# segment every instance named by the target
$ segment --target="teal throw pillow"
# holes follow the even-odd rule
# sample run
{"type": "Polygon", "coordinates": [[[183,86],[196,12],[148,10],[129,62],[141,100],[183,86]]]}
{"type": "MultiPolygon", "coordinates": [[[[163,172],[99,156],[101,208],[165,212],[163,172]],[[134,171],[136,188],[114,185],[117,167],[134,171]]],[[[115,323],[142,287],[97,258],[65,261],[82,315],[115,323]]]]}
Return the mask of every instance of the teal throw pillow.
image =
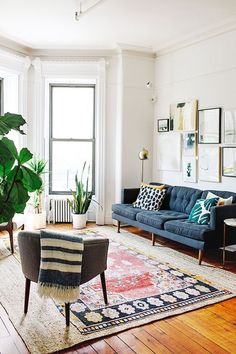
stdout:
{"type": "Polygon", "coordinates": [[[219,198],[217,197],[216,198],[202,199],[198,199],[193,207],[189,216],[189,220],[202,225],[206,225],[209,224],[210,218],[210,211],[211,207],[216,206],[219,200],[219,198]]]}

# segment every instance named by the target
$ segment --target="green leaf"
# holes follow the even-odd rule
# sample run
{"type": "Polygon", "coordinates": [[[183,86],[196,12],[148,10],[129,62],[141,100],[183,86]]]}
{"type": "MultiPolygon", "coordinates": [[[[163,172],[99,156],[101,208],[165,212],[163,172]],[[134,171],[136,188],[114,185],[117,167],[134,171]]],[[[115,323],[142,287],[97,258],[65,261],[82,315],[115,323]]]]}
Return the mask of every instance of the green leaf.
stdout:
{"type": "Polygon", "coordinates": [[[17,155],[17,151],[13,141],[7,138],[2,138],[4,139],[0,140],[0,177],[5,177],[11,170],[16,160],[17,155]]]}
{"type": "Polygon", "coordinates": [[[39,189],[41,189],[40,188],[42,184],[42,179],[30,169],[24,166],[21,166],[21,169],[23,176],[22,182],[25,187],[29,192],[33,192],[39,189]]]}
{"type": "Polygon", "coordinates": [[[7,113],[4,114],[4,116],[0,116],[0,135],[4,135],[8,134],[11,129],[15,130],[21,133],[22,134],[24,134],[23,130],[20,127],[24,125],[26,123],[24,119],[21,115],[7,112],[7,113]]]}
{"type": "Polygon", "coordinates": [[[22,148],[20,151],[19,156],[19,160],[21,164],[23,164],[28,161],[32,159],[33,155],[27,148],[22,148]]]}

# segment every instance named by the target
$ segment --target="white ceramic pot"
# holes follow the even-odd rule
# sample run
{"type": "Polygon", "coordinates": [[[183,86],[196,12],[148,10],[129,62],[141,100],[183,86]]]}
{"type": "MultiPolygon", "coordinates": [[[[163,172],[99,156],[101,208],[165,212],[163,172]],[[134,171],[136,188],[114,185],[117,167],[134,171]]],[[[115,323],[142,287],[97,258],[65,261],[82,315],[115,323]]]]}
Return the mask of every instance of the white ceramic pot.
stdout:
{"type": "Polygon", "coordinates": [[[35,214],[27,213],[24,215],[24,219],[25,229],[28,230],[32,230],[46,228],[46,211],[41,212],[43,213],[35,214]]]}
{"type": "Polygon", "coordinates": [[[87,215],[88,214],[72,214],[73,222],[73,228],[78,229],[82,229],[86,227],[87,215]]]}

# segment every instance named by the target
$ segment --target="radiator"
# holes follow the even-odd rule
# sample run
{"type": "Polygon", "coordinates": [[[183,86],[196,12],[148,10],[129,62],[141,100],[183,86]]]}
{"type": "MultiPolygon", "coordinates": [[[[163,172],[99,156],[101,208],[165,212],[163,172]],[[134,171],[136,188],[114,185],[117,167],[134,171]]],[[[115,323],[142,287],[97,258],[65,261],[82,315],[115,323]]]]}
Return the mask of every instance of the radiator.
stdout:
{"type": "Polygon", "coordinates": [[[65,199],[50,199],[49,209],[49,213],[50,217],[49,218],[49,222],[58,223],[67,223],[72,222],[72,211],[70,206],[67,200],[65,199]]]}

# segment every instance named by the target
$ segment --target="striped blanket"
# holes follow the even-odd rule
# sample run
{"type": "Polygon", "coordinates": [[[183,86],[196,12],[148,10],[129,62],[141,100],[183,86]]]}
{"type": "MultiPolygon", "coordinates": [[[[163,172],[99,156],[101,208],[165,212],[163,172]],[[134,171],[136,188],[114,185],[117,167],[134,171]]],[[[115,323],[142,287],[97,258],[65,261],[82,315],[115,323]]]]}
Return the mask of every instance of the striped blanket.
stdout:
{"type": "Polygon", "coordinates": [[[58,301],[69,302],[75,301],[79,298],[80,290],[81,268],[84,244],[83,243],[83,238],[78,236],[74,236],[63,233],[53,232],[54,231],[40,230],[41,252],[41,259],[38,283],[38,291],[40,296],[51,297],[58,301]]]}

